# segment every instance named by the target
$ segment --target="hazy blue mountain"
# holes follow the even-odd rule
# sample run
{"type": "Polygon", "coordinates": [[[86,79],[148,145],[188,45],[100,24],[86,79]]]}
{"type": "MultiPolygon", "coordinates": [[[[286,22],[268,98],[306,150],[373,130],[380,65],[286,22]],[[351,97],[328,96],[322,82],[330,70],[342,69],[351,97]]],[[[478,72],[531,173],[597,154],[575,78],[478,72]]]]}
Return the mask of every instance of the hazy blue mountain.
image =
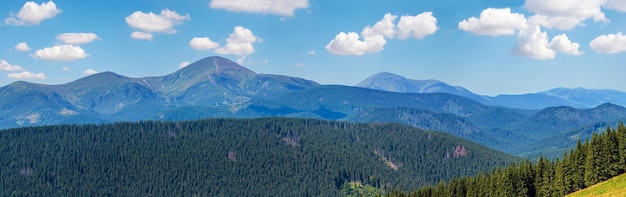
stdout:
{"type": "Polygon", "coordinates": [[[540,156],[545,156],[551,158],[561,157],[563,153],[571,149],[575,148],[576,143],[579,139],[583,142],[588,139],[590,139],[593,133],[598,133],[605,132],[607,127],[616,128],[618,124],[626,122],[626,117],[622,117],[614,120],[597,122],[580,127],[560,134],[544,138],[525,145],[519,148],[518,152],[511,152],[517,155],[525,157],[536,158],[540,156]]]}
{"type": "Polygon", "coordinates": [[[626,117],[626,108],[618,105],[607,103],[608,104],[603,104],[591,109],[577,109],[570,107],[563,106],[546,108],[536,113],[530,117],[514,124],[511,129],[515,131],[524,132],[538,138],[545,137],[558,134],[597,122],[608,121],[623,117],[626,117]]]}
{"type": "MultiPolygon", "coordinates": [[[[583,98],[605,98],[612,101],[620,101],[619,92],[602,90],[556,89],[548,92],[520,95],[503,95],[492,97],[477,95],[463,88],[448,85],[436,80],[417,81],[388,73],[379,73],[358,85],[368,88],[334,85],[322,85],[305,79],[275,75],[258,74],[223,57],[208,57],[168,75],[138,78],[132,78],[109,72],[95,74],[66,84],[56,85],[45,85],[23,82],[16,82],[0,88],[0,128],[56,124],[101,123],[120,121],[159,120],[187,120],[220,117],[245,118],[276,116],[363,122],[395,122],[427,129],[444,131],[509,153],[526,154],[524,147],[533,143],[590,125],[626,117],[626,111],[623,107],[612,104],[603,104],[593,108],[581,109],[570,107],[553,107],[545,108],[541,106],[584,106],[580,103],[595,101],[583,98]],[[577,105],[569,105],[570,101],[576,101],[577,105]]],[[[548,146],[535,146],[537,151],[541,151],[548,146]]]]}
{"type": "Polygon", "coordinates": [[[488,97],[476,94],[460,86],[452,86],[437,80],[420,80],[408,79],[402,76],[386,72],[382,72],[373,75],[354,86],[373,89],[401,93],[447,93],[465,97],[484,103],[490,103],[489,99],[488,97]]]}
{"type": "Polygon", "coordinates": [[[604,103],[611,103],[623,106],[626,106],[626,92],[619,91],[607,89],[595,89],[573,88],[574,89],[566,88],[557,88],[542,92],[548,95],[565,99],[576,104],[590,108],[600,105],[604,103]]]}
{"type": "Polygon", "coordinates": [[[493,107],[488,106],[467,98],[450,94],[437,93],[429,94],[407,93],[397,93],[356,87],[333,85],[325,85],[289,93],[273,99],[255,101],[248,109],[269,115],[285,115],[295,113],[309,112],[317,114],[328,119],[340,119],[369,108],[394,108],[399,107],[406,108],[423,109],[438,113],[446,113],[462,117],[470,117],[488,110],[493,107]]]}
{"type": "Polygon", "coordinates": [[[385,72],[381,72],[371,76],[356,85],[358,87],[402,93],[447,93],[466,97],[477,101],[487,105],[504,106],[502,107],[525,109],[541,109],[549,107],[562,106],[568,106],[576,108],[592,108],[601,104],[608,102],[626,106],[626,92],[622,92],[614,90],[603,90],[576,88],[575,89],[561,88],[557,88],[543,92],[512,95],[505,95],[489,96],[476,94],[462,87],[449,85],[443,82],[435,80],[420,80],[408,79],[402,76],[385,72]]]}
{"type": "Polygon", "coordinates": [[[56,85],[43,85],[24,82],[16,82],[0,88],[0,108],[3,112],[0,116],[0,128],[65,123],[93,123],[119,121],[131,121],[149,119],[181,119],[215,117],[217,116],[232,117],[239,109],[247,107],[250,101],[256,98],[271,98],[294,91],[319,86],[316,82],[286,76],[257,74],[227,59],[220,57],[209,57],[198,61],[169,75],[157,77],[132,78],[109,72],[100,73],[85,77],[66,84],[56,85]],[[200,112],[194,114],[187,112],[200,112]]]}

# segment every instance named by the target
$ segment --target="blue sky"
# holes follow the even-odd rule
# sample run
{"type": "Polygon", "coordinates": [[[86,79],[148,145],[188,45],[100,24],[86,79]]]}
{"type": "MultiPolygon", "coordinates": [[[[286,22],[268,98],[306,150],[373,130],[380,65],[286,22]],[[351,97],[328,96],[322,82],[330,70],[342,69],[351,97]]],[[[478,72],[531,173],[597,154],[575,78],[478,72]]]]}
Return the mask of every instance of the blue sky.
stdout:
{"type": "Polygon", "coordinates": [[[170,0],[96,1],[59,0],[55,1],[0,1],[0,87],[18,80],[47,84],[59,84],[66,83],[97,72],[110,71],[131,77],[160,76],[171,73],[188,63],[210,56],[219,55],[233,60],[258,73],[287,75],[309,79],[324,84],[353,85],[376,73],[386,71],[414,79],[437,79],[453,85],[463,86],[477,93],[491,95],[536,92],[558,87],[582,87],[586,88],[626,90],[626,34],[626,0],[489,0],[467,1],[441,0],[351,0],[331,1],[309,0],[170,0]]]}

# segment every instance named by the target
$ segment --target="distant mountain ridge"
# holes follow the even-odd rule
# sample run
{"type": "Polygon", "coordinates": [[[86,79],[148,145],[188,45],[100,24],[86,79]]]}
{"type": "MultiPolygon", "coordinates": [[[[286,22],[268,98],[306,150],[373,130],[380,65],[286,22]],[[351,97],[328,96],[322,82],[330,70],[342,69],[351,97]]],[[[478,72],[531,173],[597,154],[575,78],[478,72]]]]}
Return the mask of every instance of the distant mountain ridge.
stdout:
{"type": "Polygon", "coordinates": [[[569,106],[577,108],[591,108],[606,103],[611,103],[626,106],[626,92],[613,90],[573,88],[557,88],[542,92],[513,95],[505,95],[489,96],[476,94],[460,86],[453,86],[437,80],[419,80],[409,79],[402,76],[386,72],[382,72],[373,75],[354,86],[393,92],[406,93],[448,93],[466,97],[477,101],[487,105],[494,105],[512,108],[529,109],[542,109],[547,107],[562,106],[569,106]]]}
{"type": "Polygon", "coordinates": [[[98,73],[66,84],[56,85],[45,85],[18,81],[0,88],[0,129],[7,128],[58,124],[94,124],[127,121],[157,120],[162,121],[192,120],[210,118],[230,118],[291,117],[375,123],[395,122],[430,130],[437,130],[453,134],[496,149],[519,155],[529,155],[528,151],[553,155],[562,149],[553,149],[546,143],[537,143],[546,139],[558,139],[560,148],[575,145],[570,141],[561,139],[569,133],[592,125],[626,119],[626,109],[614,104],[604,104],[585,108],[564,107],[566,102],[589,103],[588,101],[620,101],[619,91],[592,90],[591,97],[585,97],[587,90],[577,90],[571,95],[567,89],[556,89],[548,92],[523,95],[502,95],[495,97],[477,95],[462,87],[452,86],[436,80],[416,81],[389,73],[381,73],[361,83],[360,87],[336,85],[322,85],[306,79],[278,75],[258,74],[230,60],[220,57],[207,57],[168,75],[138,78],[128,77],[111,72],[98,73]],[[397,91],[411,91],[420,93],[401,93],[376,89],[387,89],[397,91]],[[539,105],[548,105],[548,108],[534,108],[539,105]],[[530,144],[537,144],[531,149],[525,149],[530,144]],[[493,104],[502,101],[503,105],[493,104]]]}
{"type": "Polygon", "coordinates": [[[274,97],[289,92],[319,86],[316,82],[299,78],[274,75],[257,74],[225,58],[215,56],[200,60],[171,74],[159,77],[130,78],[111,72],[103,72],[88,76],[66,84],[56,85],[43,85],[19,81],[0,88],[0,108],[3,112],[0,116],[0,128],[45,124],[106,122],[151,119],[163,117],[167,111],[183,106],[195,106],[209,108],[219,112],[215,116],[235,116],[231,114],[245,107],[253,98],[274,97]],[[20,101],[29,101],[24,103],[20,101]]]}

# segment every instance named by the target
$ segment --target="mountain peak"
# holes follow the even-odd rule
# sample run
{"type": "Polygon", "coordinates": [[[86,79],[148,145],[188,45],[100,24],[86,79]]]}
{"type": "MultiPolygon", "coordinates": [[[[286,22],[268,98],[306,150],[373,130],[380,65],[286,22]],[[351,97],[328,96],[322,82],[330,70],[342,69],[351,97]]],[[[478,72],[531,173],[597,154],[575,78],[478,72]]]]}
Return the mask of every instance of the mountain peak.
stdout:
{"type": "Polygon", "coordinates": [[[212,56],[197,61],[177,71],[162,78],[161,84],[165,91],[180,92],[198,84],[208,82],[216,86],[219,86],[220,81],[229,80],[242,82],[255,77],[256,73],[228,59],[217,56],[212,56]]]}
{"type": "Polygon", "coordinates": [[[221,72],[226,73],[230,73],[234,74],[235,73],[251,75],[257,74],[252,71],[230,60],[223,57],[217,56],[212,56],[197,61],[181,69],[176,72],[195,73],[201,73],[205,74],[212,73],[217,73],[221,72]]]}

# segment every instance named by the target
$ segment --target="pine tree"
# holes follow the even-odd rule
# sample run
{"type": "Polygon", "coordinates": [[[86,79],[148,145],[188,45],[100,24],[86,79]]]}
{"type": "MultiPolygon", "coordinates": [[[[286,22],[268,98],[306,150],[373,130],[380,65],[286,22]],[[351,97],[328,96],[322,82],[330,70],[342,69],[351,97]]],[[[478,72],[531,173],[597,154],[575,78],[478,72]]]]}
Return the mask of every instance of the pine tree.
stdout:
{"type": "Polygon", "coordinates": [[[576,148],[571,155],[572,159],[572,172],[573,170],[572,176],[573,186],[573,190],[576,191],[580,189],[585,188],[585,169],[587,151],[586,150],[588,146],[588,141],[583,145],[580,140],[578,138],[576,148]]]}
{"type": "Polygon", "coordinates": [[[599,138],[597,134],[593,132],[591,141],[587,145],[587,151],[585,162],[585,175],[584,173],[585,186],[590,186],[595,184],[598,183],[598,166],[596,166],[596,162],[599,158],[599,138]]]}
{"type": "Polygon", "coordinates": [[[608,154],[605,161],[608,166],[607,167],[605,175],[608,179],[615,176],[620,174],[621,167],[619,163],[620,158],[619,155],[620,150],[619,149],[619,140],[618,136],[617,131],[612,130],[609,128],[607,128],[607,132],[605,135],[605,139],[603,140],[604,144],[605,151],[608,154]]]}
{"type": "Polygon", "coordinates": [[[626,172],[626,127],[623,122],[620,122],[617,128],[618,137],[619,145],[618,144],[619,152],[619,161],[618,163],[620,167],[619,175],[626,172]]]}

